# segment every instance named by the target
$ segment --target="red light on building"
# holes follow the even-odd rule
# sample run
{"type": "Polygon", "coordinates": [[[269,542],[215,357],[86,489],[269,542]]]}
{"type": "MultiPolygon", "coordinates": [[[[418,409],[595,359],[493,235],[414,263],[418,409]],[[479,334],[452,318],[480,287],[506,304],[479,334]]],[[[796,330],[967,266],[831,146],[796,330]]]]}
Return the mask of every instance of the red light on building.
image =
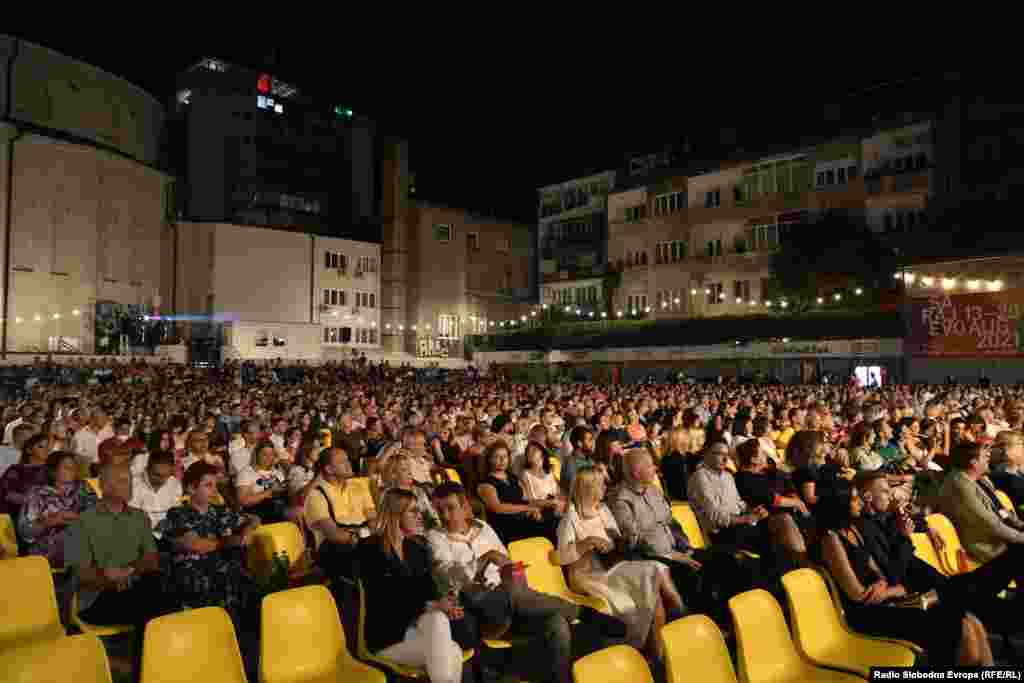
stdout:
{"type": "Polygon", "coordinates": [[[264,74],[259,76],[257,83],[257,90],[261,93],[266,94],[271,92],[271,76],[264,74]]]}

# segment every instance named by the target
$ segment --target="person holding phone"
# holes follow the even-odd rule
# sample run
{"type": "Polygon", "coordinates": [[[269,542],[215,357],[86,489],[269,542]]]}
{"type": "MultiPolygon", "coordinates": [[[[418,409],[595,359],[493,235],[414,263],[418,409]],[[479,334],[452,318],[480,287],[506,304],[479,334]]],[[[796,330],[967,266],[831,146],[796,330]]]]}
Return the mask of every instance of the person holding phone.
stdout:
{"type": "Polygon", "coordinates": [[[271,441],[263,441],[256,444],[252,450],[250,464],[239,472],[236,482],[239,503],[244,512],[258,516],[263,524],[285,521],[286,515],[288,488],[285,474],[281,468],[277,466],[277,450],[271,441]]]}

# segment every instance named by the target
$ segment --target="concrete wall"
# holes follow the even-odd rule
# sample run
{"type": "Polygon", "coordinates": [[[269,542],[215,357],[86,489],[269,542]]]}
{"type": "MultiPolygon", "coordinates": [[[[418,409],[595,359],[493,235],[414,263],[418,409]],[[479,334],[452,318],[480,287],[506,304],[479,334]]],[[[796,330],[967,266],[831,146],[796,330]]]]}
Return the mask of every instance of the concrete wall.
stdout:
{"type": "MultiPolygon", "coordinates": [[[[164,112],[159,101],[141,89],[118,77],[44,47],[5,36],[0,36],[0,55],[16,54],[12,72],[12,96],[11,117],[16,120],[67,133],[110,147],[128,156],[148,164],[156,164],[160,153],[160,136],[163,128],[164,112]]],[[[0,92],[6,93],[6,68],[0,71],[0,92]]]]}
{"type": "Polygon", "coordinates": [[[224,343],[223,354],[224,358],[237,358],[263,360],[281,359],[286,360],[318,360],[322,357],[321,329],[320,325],[274,322],[236,321],[224,326],[224,343]]]}
{"type": "MultiPolygon", "coordinates": [[[[82,351],[93,351],[93,314],[96,301],[152,306],[161,291],[164,271],[161,251],[166,229],[163,212],[167,178],[157,171],[97,148],[64,142],[31,134],[15,141],[11,237],[11,267],[8,351],[47,350],[49,337],[61,336],[79,339],[82,351]]],[[[7,148],[2,147],[0,157],[6,158],[7,148]]]]}

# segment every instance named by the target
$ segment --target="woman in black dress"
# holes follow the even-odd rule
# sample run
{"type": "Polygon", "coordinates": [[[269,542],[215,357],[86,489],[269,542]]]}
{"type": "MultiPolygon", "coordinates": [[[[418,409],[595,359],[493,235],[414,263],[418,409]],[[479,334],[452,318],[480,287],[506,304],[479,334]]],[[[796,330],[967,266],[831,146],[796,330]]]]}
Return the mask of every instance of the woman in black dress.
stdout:
{"type": "Polygon", "coordinates": [[[484,477],[476,489],[486,508],[487,520],[505,544],[532,537],[545,537],[555,543],[558,520],[554,513],[557,501],[536,501],[531,503],[526,497],[516,475],[509,471],[510,451],[504,441],[497,440],[490,445],[482,456],[484,461],[484,477]]]}
{"type": "Polygon", "coordinates": [[[422,536],[422,515],[414,495],[401,489],[391,489],[383,496],[374,534],[360,541],[357,549],[360,579],[365,595],[365,636],[367,648],[371,653],[405,666],[425,669],[432,683],[460,683],[463,669],[462,647],[476,647],[480,636],[476,623],[457,605],[454,596],[440,594],[432,575],[432,560],[428,545],[422,536]]]}
{"type": "Polygon", "coordinates": [[[866,548],[859,527],[863,504],[856,489],[852,488],[822,497],[816,509],[817,522],[824,531],[815,551],[838,585],[847,621],[854,631],[876,636],[907,640],[923,647],[932,665],[991,666],[993,659],[985,628],[977,618],[965,609],[970,590],[940,589],[937,601],[927,610],[893,605],[908,594],[902,585],[888,585],[883,573],[866,548]]]}

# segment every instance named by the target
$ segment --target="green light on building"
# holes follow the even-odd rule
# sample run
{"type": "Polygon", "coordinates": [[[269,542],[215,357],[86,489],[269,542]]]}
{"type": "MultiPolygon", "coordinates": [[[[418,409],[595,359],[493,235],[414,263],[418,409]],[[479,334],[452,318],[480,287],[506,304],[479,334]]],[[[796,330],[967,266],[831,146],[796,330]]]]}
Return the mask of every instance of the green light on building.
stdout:
{"type": "Polygon", "coordinates": [[[351,118],[355,115],[352,109],[340,106],[335,106],[334,112],[337,116],[347,118],[351,118]]]}

